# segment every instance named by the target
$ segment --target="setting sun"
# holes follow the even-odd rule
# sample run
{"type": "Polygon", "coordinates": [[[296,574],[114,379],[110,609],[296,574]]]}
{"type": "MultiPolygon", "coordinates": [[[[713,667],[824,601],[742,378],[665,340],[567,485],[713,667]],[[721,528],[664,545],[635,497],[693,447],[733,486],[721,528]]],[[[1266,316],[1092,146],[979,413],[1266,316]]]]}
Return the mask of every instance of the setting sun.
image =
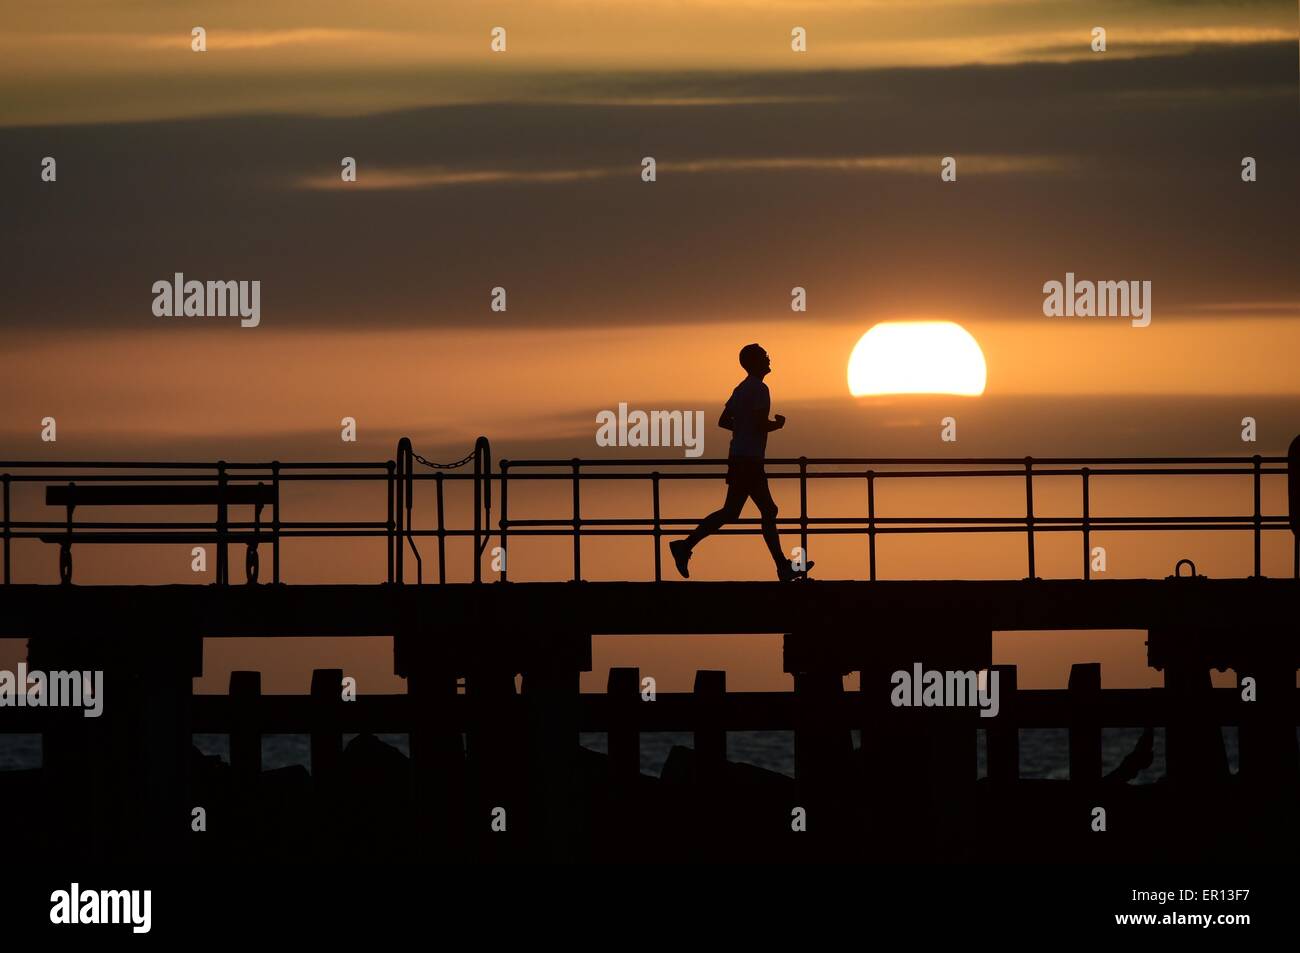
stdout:
{"type": "Polygon", "coordinates": [[[960,325],[947,321],[917,321],[913,322],[886,322],[876,325],[860,338],[849,359],[847,375],[850,392],[854,396],[894,394],[947,394],[977,396],[984,392],[986,380],[986,366],[983,354],[977,341],[960,325]]]}

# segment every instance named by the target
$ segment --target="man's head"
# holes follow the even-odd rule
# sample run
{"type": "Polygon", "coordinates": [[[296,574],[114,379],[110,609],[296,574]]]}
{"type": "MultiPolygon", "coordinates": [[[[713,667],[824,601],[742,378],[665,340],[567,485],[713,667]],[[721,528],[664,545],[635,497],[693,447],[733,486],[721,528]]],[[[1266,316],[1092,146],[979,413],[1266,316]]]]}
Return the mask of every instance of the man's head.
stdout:
{"type": "Polygon", "coordinates": [[[742,367],[751,375],[761,378],[771,371],[770,358],[766,351],[756,343],[751,343],[742,348],[739,354],[739,361],[742,367]]]}

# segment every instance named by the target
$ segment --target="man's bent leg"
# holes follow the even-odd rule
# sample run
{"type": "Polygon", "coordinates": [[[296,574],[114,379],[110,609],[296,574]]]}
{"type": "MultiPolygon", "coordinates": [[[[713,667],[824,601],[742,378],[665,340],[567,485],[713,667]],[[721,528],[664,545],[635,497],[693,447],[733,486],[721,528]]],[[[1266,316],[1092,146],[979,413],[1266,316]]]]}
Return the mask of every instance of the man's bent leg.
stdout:
{"type": "Polygon", "coordinates": [[[728,488],[728,493],[722,508],[708,515],[686,539],[687,549],[692,549],[705,538],[715,532],[728,522],[733,521],[739,517],[746,497],[745,488],[734,481],[728,488]]]}
{"type": "Polygon", "coordinates": [[[762,536],[779,571],[783,566],[788,568],[790,560],[783,553],[776,524],[778,508],[771,495],[765,474],[759,478],[749,494],[760,511],[762,536]]]}

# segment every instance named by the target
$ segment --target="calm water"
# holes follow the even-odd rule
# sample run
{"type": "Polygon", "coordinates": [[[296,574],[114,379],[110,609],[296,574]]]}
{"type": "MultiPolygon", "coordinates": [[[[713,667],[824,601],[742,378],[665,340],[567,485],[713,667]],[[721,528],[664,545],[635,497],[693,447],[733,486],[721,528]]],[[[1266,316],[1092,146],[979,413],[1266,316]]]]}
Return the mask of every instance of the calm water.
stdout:
{"type": "MultiPolygon", "coordinates": [[[[793,731],[728,732],[728,758],[791,776],[794,770],[793,731]]],[[[1067,779],[1068,775],[1068,736],[1065,729],[1021,730],[1021,776],[1025,778],[1067,779]]],[[[268,769],[299,763],[310,768],[309,739],[307,735],[268,735],[263,737],[263,764],[268,769]]],[[[0,735],[0,770],[40,767],[41,760],[40,735],[0,735]]],[[[646,733],[641,736],[641,769],[645,773],[658,776],[673,745],[692,746],[691,733],[646,733]]],[[[1140,736],[1141,729],[1114,728],[1103,731],[1103,770],[1109,772],[1129,753],[1140,736]]],[[[1153,764],[1136,778],[1137,783],[1152,783],[1164,774],[1164,729],[1155,729],[1153,764]]],[[[228,759],[228,738],[223,735],[194,735],[194,743],[204,753],[228,759]]],[[[1238,761],[1236,728],[1222,731],[1231,770],[1236,771],[1238,761]]],[[[579,737],[582,745],[595,751],[606,752],[605,733],[584,733],[579,737]]],[[[404,733],[377,736],[409,756],[408,739],[404,733]]],[[[979,734],[979,774],[985,775],[984,733],[979,734]]],[[[345,743],[356,735],[344,735],[345,743]]],[[[855,745],[860,740],[854,732],[855,745]]]]}

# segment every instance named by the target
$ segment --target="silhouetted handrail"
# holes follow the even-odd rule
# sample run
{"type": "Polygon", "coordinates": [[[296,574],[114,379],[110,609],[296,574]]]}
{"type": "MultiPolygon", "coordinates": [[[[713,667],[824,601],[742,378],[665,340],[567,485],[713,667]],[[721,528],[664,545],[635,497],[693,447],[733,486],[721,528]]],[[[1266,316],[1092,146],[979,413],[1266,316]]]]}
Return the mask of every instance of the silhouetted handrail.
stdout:
{"type": "MultiPolygon", "coordinates": [[[[217,580],[229,583],[223,545],[251,531],[272,544],[275,582],[280,582],[279,543],[284,538],[387,538],[387,581],[402,585],[407,545],[416,559],[416,584],[423,583],[423,561],[417,541],[424,536],[437,539],[438,582],[447,582],[447,538],[471,539],[473,580],[483,581],[482,558],[495,537],[503,551],[511,537],[569,537],[572,542],[572,579],[581,579],[583,537],[650,537],[654,545],[654,579],[662,580],[662,541],[694,526],[695,518],[665,518],[660,494],[665,481],[721,480],[725,458],[585,458],[502,460],[493,473],[490,443],[482,436],[459,464],[431,464],[415,453],[410,438],[402,438],[392,461],[266,462],[0,461],[3,496],[2,528],[5,585],[11,583],[12,541],[38,539],[62,531],[77,539],[119,542],[155,542],[168,535],[214,531],[219,538],[217,580]],[[79,516],[72,523],[18,501],[30,485],[72,484],[244,486],[263,482],[275,488],[271,528],[228,516],[213,523],[191,519],[133,521],[79,516]],[[321,482],[366,484],[384,483],[386,520],[286,519],[280,510],[281,489],[289,485],[321,482]],[[608,481],[645,483],[650,490],[647,513],[626,517],[583,517],[583,483],[595,494],[608,481]],[[571,510],[564,516],[510,515],[510,483],[564,481],[570,484],[571,510]],[[471,481],[474,516],[469,526],[449,525],[444,487],[471,481]],[[430,515],[415,506],[416,483],[431,480],[435,483],[435,505],[430,515]],[[499,482],[500,514],[494,527],[491,522],[492,482],[499,482]],[[473,473],[445,469],[473,461],[473,473]],[[437,469],[425,473],[414,466],[416,461],[437,469]]],[[[1295,485],[1288,456],[1234,457],[798,457],[767,460],[771,481],[799,480],[799,513],[777,517],[778,529],[797,533],[806,553],[811,536],[858,535],[867,541],[867,577],[877,579],[877,539],[882,535],[915,534],[1024,533],[1028,578],[1036,578],[1036,538],[1040,533],[1079,532],[1082,542],[1082,579],[1091,578],[1091,545],[1097,532],[1227,531],[1253,533],[1253,576],[1262,575],[1262,534],[1293,527],[1292,514],[1264,514],[1262,480],[1281,476],[1295,485]],[[1102,516],[1094,513],[1092,491],[1100,478],[1154,476],[1249,476],[1252,481],[1252,511],[1238,515],[1102,516]],[[1024,480],[1024,514],[1009,516],[880,516],[881,489],[897,480],[956,479],[1024,480]],[[843,516],[813,515],[808,504],[809,481],[863,481],[863,510],[843,516]],[[1079,516],[1045,516],[1035,509],[1035,486],[1042,478],[1078,477],[1082,506],[1079,516]]],[[[758,519],[741,519],[720,535],[757,535],[758,519]]],[[[509,580],[504,559],[496,578],[509,580]]],[[[1293,572],[1300,576],[1300,560],[1293,559],[1293,572]]]]}

